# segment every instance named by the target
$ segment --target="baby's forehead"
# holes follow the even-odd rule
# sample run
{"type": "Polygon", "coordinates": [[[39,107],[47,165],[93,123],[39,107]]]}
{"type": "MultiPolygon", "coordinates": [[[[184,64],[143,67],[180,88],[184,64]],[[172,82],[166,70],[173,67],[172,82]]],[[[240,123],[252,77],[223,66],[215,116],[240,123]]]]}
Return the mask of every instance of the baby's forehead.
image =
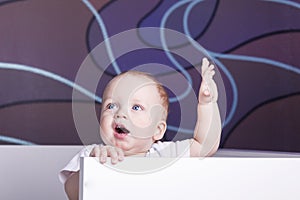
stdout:
{"type": "Polygon", "coordinates": [[[115,77],[109,82],[104,91],[104,95],[112,92],[123,93],[127,94],[132,92],[136,92],[144,90],[148,90],[148,92],[153,93],[159,93],[157,87],[157,83],[153,80],[149,78],[146,76],[138,74],[128,74],[124,73],[126,74],[122,74],[115,77]]]}

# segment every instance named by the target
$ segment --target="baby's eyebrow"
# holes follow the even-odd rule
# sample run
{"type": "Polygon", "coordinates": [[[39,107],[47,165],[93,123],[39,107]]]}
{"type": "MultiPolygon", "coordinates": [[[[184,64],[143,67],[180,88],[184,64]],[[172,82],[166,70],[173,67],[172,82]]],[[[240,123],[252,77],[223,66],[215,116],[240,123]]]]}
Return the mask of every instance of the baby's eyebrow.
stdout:
{"type": "Polygon", "coordinates": [[[142,103],[145,104],[145,101],[144,101],[140,99],[135,98],[131,100],[133,101],[132,102],[142,103]]]}
{"type": "Polygon", "coordinates": [[[102,99],[102,104],[107,104],[108,102],[111,103],[112,101],[112,99],[110,98],[105,98],[107,99],[102,99]]]}

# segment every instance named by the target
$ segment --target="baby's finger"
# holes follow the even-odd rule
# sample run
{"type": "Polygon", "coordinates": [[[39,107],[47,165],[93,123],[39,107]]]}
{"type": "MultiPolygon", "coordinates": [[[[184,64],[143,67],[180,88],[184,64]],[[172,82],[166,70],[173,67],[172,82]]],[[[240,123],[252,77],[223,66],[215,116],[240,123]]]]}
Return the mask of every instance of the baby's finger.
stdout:
{"type": "Polygon", "coordinates": [[[105,146],[101,146],[100,149],[100,154],[99,159],[100,157],[100,163],[102,163],[102,164],[106,162],[108,153],[107,154],[107,150],[105,146]]]}
{"type": "Polygon", "coordinates": [[[99,157],[100,155],[100,148],[101,147],[97,146],[96,147],[95,146],[89,156],[92,157],[99,157]]]}
{"type": "Polygon", "coordinates": [[[209,89],[205,89],[203,92],[204,95],[206,96],[210,96],[210,93],[209,89]]]}
{"type": "Polygon", "coordinates": [[[215,70],[210,70],[212,71],[207,70],[204,75],[203,78],[206,82],[210,82],[215,74],[215,70]]]}
{"type": "Polygon", "coordinates": [[[212,64],[208,67],[207,71],[208,70],[209,71],[213,71],[215,66],[212,64]]]}
{"type": "Polygon", "coordinates": [[[208,76],[210,78],[211,78],[215,75],[215,71],[213,70],[211,71],[209,71],[208,76]]]}
{"type": "Polygon", "coordinates": [[[209,73],[213,71],[214,71],[215,66],[211,64],[210,66],[209,64],[209,68],[208,66],[204,72],[203,71],[204,74],[209,73]]]}
{"type": "Polygon", "coordinates": [[[123,161],[124,159],[124,154],[123,150],[122,150],[118,148],[116,149],[118,154],[118,159],[119,161],[123,161]]]}
{"type": "Polygon", "coordinates": [[[109,147],[108,150],[108,154],[111,158],[111,162],[112,164],[116,164],[118,161],[118,154],[115,148],[113,147],[109,147]]]}
{"type": "Polygon", "coordinates": [[[209,62],[207,58],[205,56],[202,60],[201,72],[202,76],[203,76],[209,65],[209,62]]]}

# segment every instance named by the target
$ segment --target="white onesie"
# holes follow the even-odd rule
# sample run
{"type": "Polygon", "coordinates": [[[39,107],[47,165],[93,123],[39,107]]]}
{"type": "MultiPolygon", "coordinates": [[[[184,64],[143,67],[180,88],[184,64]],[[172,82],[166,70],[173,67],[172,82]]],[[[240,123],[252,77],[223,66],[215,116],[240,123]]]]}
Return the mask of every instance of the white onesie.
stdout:
{"type": "MultiPolygon", "coordinates": [[[[190,151],[189,149],[191,140],[189,139],[180,141],[172,142],[161,142],[159,141],[153,144],[152,146],[146,154],[145,157],[165,157],[169,158],[176,157],[190,157],[190,151]]],[[[92,150],[95,146],[98,146],[95,144],[93,145],[89,145],[85,147],[73,157],[69,163],[60,171],[59,176],[60,181],[64,184],[67,179],[72,175],[72,173],[79,171],[80,167],[80,157],[89,157],[90,154],[92,150]]]]}

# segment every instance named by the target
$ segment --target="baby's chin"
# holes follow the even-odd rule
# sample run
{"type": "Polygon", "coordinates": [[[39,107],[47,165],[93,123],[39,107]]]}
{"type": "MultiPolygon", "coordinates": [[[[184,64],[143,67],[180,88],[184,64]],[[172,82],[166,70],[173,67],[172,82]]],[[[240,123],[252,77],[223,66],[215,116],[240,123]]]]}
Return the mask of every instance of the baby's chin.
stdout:
{"type": "Polygon", "coordinates": [[[127,151],[133,148],[133,147],[128,140],[124,141],[126,140],[115,140],[111,145],[119,148],[123,150],[123,151],[127,151]]]}
{"type": "Polygon", "coordinates": [[[138,146],[133,144],[129,142],[118,142],[114,145],[117,147],[121,149],[122,149],[126,156],[127,155],[134,155],[143,153],[147,152],[150,147],[148,148],[147,149],[145,144],[145,146],[138,147],[138,146]]]}

